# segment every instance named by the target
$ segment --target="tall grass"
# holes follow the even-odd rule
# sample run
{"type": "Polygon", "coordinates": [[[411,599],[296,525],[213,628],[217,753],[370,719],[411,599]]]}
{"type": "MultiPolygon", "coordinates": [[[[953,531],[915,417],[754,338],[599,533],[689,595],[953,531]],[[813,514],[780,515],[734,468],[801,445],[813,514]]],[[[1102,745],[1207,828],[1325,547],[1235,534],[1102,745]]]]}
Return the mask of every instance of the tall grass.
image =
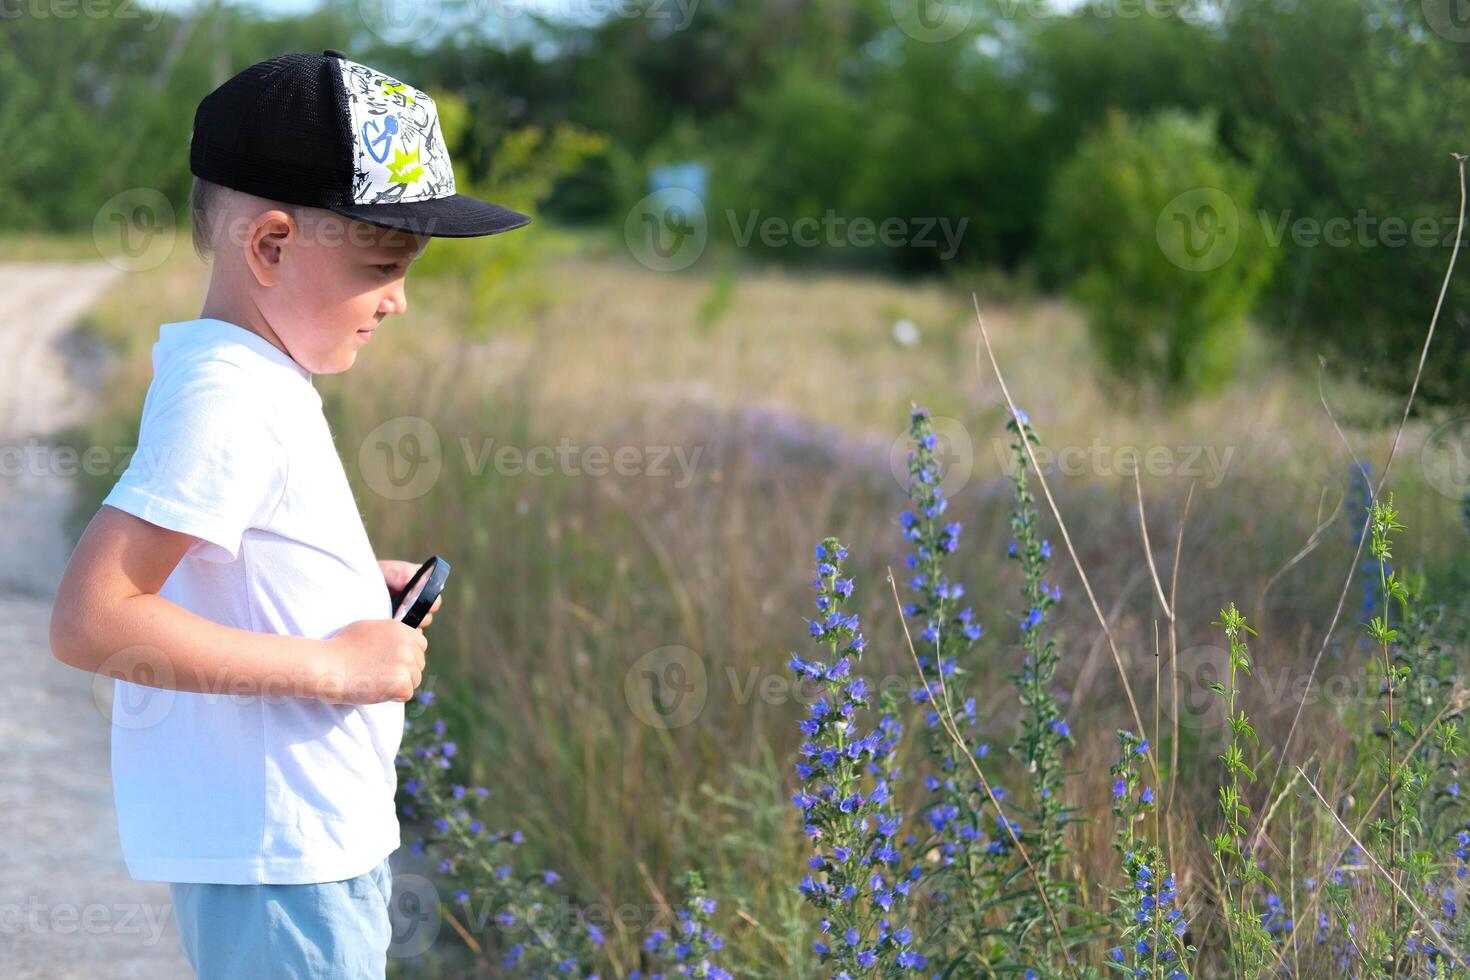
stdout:
{"type": "MultiPolygon", "coordinates": [[[[949,517],[967,527],[947,567],[987,628],[974,639],[957,713],[965,737],[988,749],[1007,806],[1036,790],[1016,757],[1016,674],[1027,639],[1019,627],[1037,603],[1020,592],[1028,576],[1009,555],[1016,466],[997,385],[971,368],[968,299],[943,288],[741,270],[733,283],[655,274],[621,261],[575,257],[538,271],[537,297],[513,322],[460,326],[475,308],[450,277],[409,284],[415,312],[380,335],[350,375],[316,379],[379,556],[448,555],[457,571],[429,641],[437,713],[455,744],[454,783],[488,788],[484,825],[521,831],[517,867],[559,873],[551,888],[579,908],[633,906],[640,915],[607,925],[597,956],[606,977],[659,967],[645,941],[684,904],[685,871],[700,870],[723,946],[711,960],[741,976],[818,976],[821,926],[796,888],[813,855],[790,797],[806,704],[790,683],[789,654],[809,643],[801,617],[813,545],[828,532],[848,544],[868,677],[907,692],[919,682],[883,575],[913,547],[895,516],[910,505],[904,421],[918,398],[970,440],[968,480],[948,497],[949,517]],[[477,452],[488,437],[498,446],[677,446],[700,457],[687,484],[675,476],[471,471],[460,439],[477,452]],[[401,414],[424,418],[440,436],[444,471],[424,496],[404,501],[380,496],[361,467],[359,449],[382,423],[401,414]],[[705,701],[696,718],[675,728],[647,724],[630,705],[627,679],[647,654],[672,646],[693,651],[706,671],[705,701]],[[914,351],[889,345],[888,326],[900,314],[921,324],[924,342],[914,351]],[[722,314],[702,330],[688,329],[717,290],[722,314]]],[[[1267,864],[1291,854],[1289,873],[1269,868],[1278,893],[1251,899],[1278,964],[1301,976],[1369,956],[1362,926],[1386,907],[1372,869],[1294,772],[1270,751],[1294,731],[1291,755],[1325,797],[1364,811],[1377,789],[1358,762],[1373,739],[1359,735],[1378,700],[1363,684],[1364,650],[1345,630],[1320,638],[1338,597],[1334,570],[1350,565],[1364,513],[1348,509],[1347,453],[1316,403],[1311,377],[1253,340],[1229,389],[1164,416],[1118,407],[1091,373],[1082,325],[1063,305],[1022,298],[990,315],[996,353],[1052,450],[1075,449],[1081,468],[1043,467],[1113,639],[1104,637],[1069,560],[1054,562],[1046,584],[1071,598],[1045,611],[1059,657],[1048,691],[1070,739],[1055,770],[1059,797],[1075,810],[1048,865],[1064,927],[1085,926],[1074,969],[1107,969],[1120,888],[1140,891],[1120,874],[1116,730],[1152,739],[1128,805],[1151,789],[1155,808],[1133,823],[1173,876],[1173,898],[1208,976],[1224,941],[1217,915],[1225,888],[1202,841],[1215,833],[1222,718],[1199,693],[1227,656],[1214,621],[1233,600],[1259,634],[1241,693],[1265,750],[1261,789],[1248,787],[1267,864]],[[1170,597],[1182,698],[1169,699],[1169,656],[1156,657],[1157,592],[1141,543],[1136,494],[1147,500],[1142,526],[1164,551],[1179,549],[1177,594],[1170,597]],[[1233,450],[1222,480],[1162,470],[1131,477],[1092,445],[1233,450]],[[1298,676],[1322,652],[1303,724],[1294,726],[1298,676]],[[1131,677],[1138,718],[1120,688],[1131,677]]],[[[124,443],[140,406],[155,323],[197,314],[198,272],[182,261],[124,280],[92,325],[127,353],[101,427],[77,439],[124,443]]],[[[1456,502],[1438,495],[1411,463],[1430,425],[1410,422],[1393,479],[1401,559],[1443,582],[1465,544],[1456,502]]],[[[1396,414],[1387,399],[1332,378],[1327,393],[1354,455],[1385,459],[1396,414]]],[[[904,827],[918,839],[942,793],[926,787],[930,706],[912,703],[901,715],[904,827]]],[[[1030,949],[1044,951],[1052,930],[1043,908],[1028,913],[1030,949]]],[[[496,934],[473,936],[491,976],[504,969],[496,934]]],[[[1049,507],[1036,506],[1035,529],[1055,546],[1060,537],[1049,507]]],[[[1068,963],[1047,953],[1017,967],[1066,972],[1068,963]]],[[[942,841],[922,855],[926,874],[944,862],[942,841]]],[[[1447,607],[1435,634],[1458,629],[1457,610],[1447,607]]],[[[435,948],[470,946],[450,928],[435,948]]],[[[1455,863],[1453,835],[1435,852],[1455,863]]],[[[1441,809],[1450,782],[1425,798],[1441,809]]],[[[408,816],[409,840],[428,827],[408,816]]],[[[927,889],[915,907],[939,906],[927,889]]]]}

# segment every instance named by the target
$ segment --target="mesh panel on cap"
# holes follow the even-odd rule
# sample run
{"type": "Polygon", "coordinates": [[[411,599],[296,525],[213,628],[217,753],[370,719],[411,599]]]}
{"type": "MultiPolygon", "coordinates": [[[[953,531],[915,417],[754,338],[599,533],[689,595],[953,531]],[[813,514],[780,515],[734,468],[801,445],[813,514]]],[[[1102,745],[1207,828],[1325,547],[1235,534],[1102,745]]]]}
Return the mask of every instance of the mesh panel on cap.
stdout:
{"type": "Polygon", "coordinates": [[[328,206],[350,202],[351,170],[345,115],[345,95],[334,61],[313,55],[288,54],[251,66],[205,97],[197,111],[191,149],[191,171],[199,177],[230,188],[289,203],[312,206],[328,206]]]}

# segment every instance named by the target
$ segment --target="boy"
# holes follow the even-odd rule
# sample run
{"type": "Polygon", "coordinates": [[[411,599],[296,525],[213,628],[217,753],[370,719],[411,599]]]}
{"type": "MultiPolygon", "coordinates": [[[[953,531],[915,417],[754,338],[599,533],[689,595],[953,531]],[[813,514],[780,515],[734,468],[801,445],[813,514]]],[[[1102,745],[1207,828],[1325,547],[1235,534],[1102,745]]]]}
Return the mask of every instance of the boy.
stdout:
{"type": "Polygon", "coordinates": [[[331,50],[278,57],[246,69],[202,100],[196,114],[190,153],[195,244],[215,261],[200,319],[162,325],[134,457],[81,537],[60,585],[51,621],[52,653],[66,664],[116,678],[112,721],[112,770],[123,853],[134,879],[169,881],[184,950],[201,980],[280,978],[382,978],[389,941],[390,853],[401,844],[393,796],[405,705],[422,679],[428,618],[416,629],[391,619],[392,607],[417,563],[375,559],[311,377],[348,370],[386,316],[405,312],[404,277],[430,238],[490,235],[529,223],[527,216],[458,193],[431,98],[331,50]]]}

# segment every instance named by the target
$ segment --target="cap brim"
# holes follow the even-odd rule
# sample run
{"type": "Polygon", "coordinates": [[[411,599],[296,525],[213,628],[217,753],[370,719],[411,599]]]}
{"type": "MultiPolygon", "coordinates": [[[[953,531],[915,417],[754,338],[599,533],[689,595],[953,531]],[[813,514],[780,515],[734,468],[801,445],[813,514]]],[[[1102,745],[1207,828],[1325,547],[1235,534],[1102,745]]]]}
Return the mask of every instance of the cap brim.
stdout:
{"type": "Polygon", "coordinates": [[[332,212],[375,226],[402,230],[429,237],[460,238],[487,236],[523,227],[533,220],[528,215],[463,194],[456,194],[449,197],[409,202],[329,207],[332,212]]]}

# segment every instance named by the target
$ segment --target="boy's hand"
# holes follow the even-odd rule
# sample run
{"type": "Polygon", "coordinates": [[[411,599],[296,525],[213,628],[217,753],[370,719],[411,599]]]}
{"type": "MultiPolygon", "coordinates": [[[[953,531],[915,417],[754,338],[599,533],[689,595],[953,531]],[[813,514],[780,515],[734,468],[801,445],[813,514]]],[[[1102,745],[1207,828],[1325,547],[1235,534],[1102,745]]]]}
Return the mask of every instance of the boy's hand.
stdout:
{"type": "Polygon", "coordinates": [[[328,674],[318,683],[320,699],[335,703],[372,704],[388,701],[408,702],[422,680],[428,641],[421,631],[393,620],[359,620],[346,625],[326,641],[335,656],[328,658],[328,674]]]}
{"type": "MultiPolygon", "coordinates": [[[[422,563],[395,560],[378,560],[393,604],[395,608],[409,582],[422,563]]],[[[421,630],[430,625],[433,615],[442,605],[443,597],[442,593],[435,601],[417,628],[421,630]]]]}

